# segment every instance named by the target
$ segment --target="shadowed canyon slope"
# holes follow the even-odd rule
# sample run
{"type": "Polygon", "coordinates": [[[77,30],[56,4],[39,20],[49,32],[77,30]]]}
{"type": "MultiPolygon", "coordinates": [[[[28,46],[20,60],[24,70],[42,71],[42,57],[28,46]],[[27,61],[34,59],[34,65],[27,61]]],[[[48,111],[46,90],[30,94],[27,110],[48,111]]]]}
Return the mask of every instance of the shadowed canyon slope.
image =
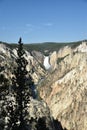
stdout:
{"type": "MultiPolygon", "coordinates": [[[[30,53],[28,48],[26,51],[26,53],[25,57],[28,61],[27,71],[28,70],[34,80],[35,84],[37,85],[38,93],[39,93],[41,98],[46,102],[50,109],[51,114],[55,120],[58,119],[61,123],[63,127],[63,128],[67,128],[69,130],[87,130],[87,44],[85,40],[84,42],[68,44],[63,45],[60,47],[56,45],[56,49],[55,47],[50,49],[50,48],[47,43],[47,50],[46,47],[46,43],[44,46],[44,51],[42,50],[36,51],[38,50],[34,48],[34,49],[35,50],[31,49],[30,53]],[[47,68],[43,65],[45,65],[45,58],[47,63],[46,65],[48,66],[47,68]]],[[[5,76],[10,80],[12,76],[13,66],[13,65],[16,66],[15,62],[16,56],[17,58],[16,52],[16,48],[11,49],[8,45],[4,44],[0,44],[0,73],[4,73],[5,76]]],[[[50,46],[52,46],[51,43],[50,46]]]]}

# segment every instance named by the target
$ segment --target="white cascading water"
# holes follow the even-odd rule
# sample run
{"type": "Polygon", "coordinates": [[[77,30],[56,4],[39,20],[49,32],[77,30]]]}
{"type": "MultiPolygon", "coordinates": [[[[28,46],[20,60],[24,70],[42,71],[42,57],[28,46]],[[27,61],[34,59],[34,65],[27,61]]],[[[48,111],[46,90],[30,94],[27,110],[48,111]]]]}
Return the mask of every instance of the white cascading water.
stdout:
{"type": "Polygon", "coordinates": [[[45,56],[44,59],[44,64],[43,62],[45,69],[49,70],[48,69],[52,66],[49,64],[49,56],[45,56]]]}

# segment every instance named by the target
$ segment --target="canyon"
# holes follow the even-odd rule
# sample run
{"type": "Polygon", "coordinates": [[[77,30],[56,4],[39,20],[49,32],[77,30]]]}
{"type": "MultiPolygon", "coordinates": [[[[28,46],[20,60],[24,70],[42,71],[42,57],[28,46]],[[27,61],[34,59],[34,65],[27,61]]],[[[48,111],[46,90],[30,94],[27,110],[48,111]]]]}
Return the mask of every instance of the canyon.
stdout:
{"type": "MultiPolygon", "coordinates": [[[[31,74],[35,84],[35,91],[37,91],[39,97],[38,97],[40,101],[38,101],[35,99],[31,99],[33,103],[32,107],[30,108],[36,108],[34,109],[33,110],[33,117],[36,109],[37,109],[37,113],[38,113],[42,111],[41,117],[45,116],[47,119],[49,116],[50,121],[48,121],[52,123],[51,117],[52,118],[61,122],[62,127],[67,129],[68,130],[86,130],[87,128],[87,42],[85,41],[81,41],[81,43],[72,45],[70,44],[62,46],[57,50],[53,50],[45,49],[44,52],[48,51],[47,52],[47,54],[46,54],[39,50],[39,51],[35,50],[35,49],[31,51],[25,49],[26,55],[25,53],[25,58],[28,62],[28,64],[26,68],[29,74],[31,74]],[[47,117],[46,116],[46,113],[50,113],[52,115],[47,114],[47,117]],[[42,109],[42,108],[47,112],[45,113],[42,109]],[[37,108],[34,106],[38,106],[37,108]]],[[[15,47],[11,49],[12,48],[8,45],[10,44],[6,44],[2,43],[0,43],[0,74],[4,74],[4,75],[8,80],[9,78],[9,83],[11,86],[11,79],[13,75],[13,70],[16,65],[15,62],[16,57],[17,59],[17,48],[15,47]]],[[[51,128],[54,126],[49,127],[50,130],[56,128],[51,128]]],[[[46,47],[49,44],[45,44],[46,47]]],[[[39,116],[41,114],[37,115],[35,116],[39,116]]],[[[31,111],[31,115],[32,117],[32,113],[31,111]]]]}

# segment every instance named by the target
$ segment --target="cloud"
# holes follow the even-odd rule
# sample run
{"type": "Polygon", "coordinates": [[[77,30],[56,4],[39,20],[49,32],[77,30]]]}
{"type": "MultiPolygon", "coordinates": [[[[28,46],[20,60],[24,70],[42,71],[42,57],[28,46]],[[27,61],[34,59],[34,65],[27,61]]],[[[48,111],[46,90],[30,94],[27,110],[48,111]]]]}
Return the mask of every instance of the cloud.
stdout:
{"type": "Polygon", "coordinates": [[[27,29],[33,30],[37,30],[41,29],[41,26],[39,25],[27,24],[26,25],[27,29]]]}
{"type": "Polygon", "coordinates": [[[25,34],[29,34],[34,30],[32,29],[26,29],[22,32],[25,34]]]}
{"type": "Polygon", "coordinates": [[[28,23],[26,24],[25,25],[24,30],[24,34],[27,34],[33,31],[34,27],[32,24],[28,23]]]}
{"type": "Polygon", "coordinates": [[[34,25],[30,24],[26,24],[26,27],[32,27],[34,25]]]}
{"type": "Polygon", "coordinates": [[[53,23],[45,23],[42,25],[46,26],[50,26],[48,27],[53,26],[53,23]]]}
{"type": "Polygon", "coordinates": [[[34,25],[34,24],[27,23],[25,26],[25,30],[24,33],[26,33],[26,34],[32,31],[36,31],[37,29],[37,31],[42,30],[47,27],[49,27],[53,26],[53,23],[49,22],[45,23],[39,23],[34,25]]]}

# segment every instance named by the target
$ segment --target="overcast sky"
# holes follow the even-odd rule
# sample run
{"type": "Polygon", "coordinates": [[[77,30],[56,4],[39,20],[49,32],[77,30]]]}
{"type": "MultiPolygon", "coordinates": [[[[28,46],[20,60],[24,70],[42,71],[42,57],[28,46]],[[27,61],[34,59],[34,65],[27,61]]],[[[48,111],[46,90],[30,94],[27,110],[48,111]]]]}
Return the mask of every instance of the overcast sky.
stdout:
{"type": "Polygon", "coordinates": [[[87,0],[0,0],[0,41],[11,42],[17,42],[20,36],[22,37],[24,43],[43,42],[63,42],[76,41],[80,40],[87,39],[87,0]]]}

